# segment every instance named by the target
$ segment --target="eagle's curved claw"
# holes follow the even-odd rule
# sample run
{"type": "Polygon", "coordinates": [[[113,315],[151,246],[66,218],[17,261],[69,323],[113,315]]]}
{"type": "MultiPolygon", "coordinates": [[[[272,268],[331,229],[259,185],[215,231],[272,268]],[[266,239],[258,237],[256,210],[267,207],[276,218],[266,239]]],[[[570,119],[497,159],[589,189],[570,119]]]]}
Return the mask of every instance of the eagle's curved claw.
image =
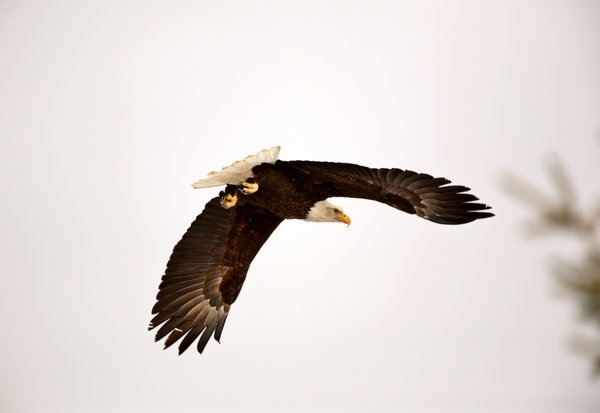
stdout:
{"type": "Polygon", "coordinates": [[[241,183],[241,190],[245,195],[249,195],[254,193],[258,190],[259,186],[257,183],[247,180],[241,183]]]}
{"type": "Polygon", "coordinates": [[[221,206],[226,209],[228,209],[236,205],[237,201],[237,193],[231,194],[232,193],[227,193],[223,195],[222,194],[220,201],[221,206]]]}

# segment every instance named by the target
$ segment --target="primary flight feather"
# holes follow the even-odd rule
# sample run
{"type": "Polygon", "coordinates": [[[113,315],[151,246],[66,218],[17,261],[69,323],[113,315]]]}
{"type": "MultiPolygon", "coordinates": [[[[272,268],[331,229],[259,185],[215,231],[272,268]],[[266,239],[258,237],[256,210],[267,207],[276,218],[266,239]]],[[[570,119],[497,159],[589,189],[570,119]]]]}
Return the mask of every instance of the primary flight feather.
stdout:
{"type": "Polygon", "coordinates": [[[344,163],[277,160],[280,147],[272,147],[222,169],[193,184],[193,188],[199,188],[225,185],[225,189],[209,202],[174,248],[161,282],[149,329],[160,326],[154,338],[158,341],[166,336],[165,349],[180,340],[179,355],[198,339],[197,349],[201,354],[212,335],[218,342],[231,306],[238,296],[252,260],[277,226],[285,219],[299,219],[316,222],[342,222],[350,225],[350,219],[341,208],[326,200],[330,197],[346,197],[372,199],[439,224],[461,224],[493,216],[487,205],[475,202],[479,199],[468,192],[469,188],[450,184],[449,180],[401,169],[373,168],[344,163]]]}

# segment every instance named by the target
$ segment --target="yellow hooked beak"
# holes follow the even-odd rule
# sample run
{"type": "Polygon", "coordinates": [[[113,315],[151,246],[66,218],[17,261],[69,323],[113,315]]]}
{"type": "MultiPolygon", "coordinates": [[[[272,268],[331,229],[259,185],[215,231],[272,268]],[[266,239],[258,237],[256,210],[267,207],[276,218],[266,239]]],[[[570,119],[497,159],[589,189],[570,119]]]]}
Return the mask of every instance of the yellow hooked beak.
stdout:
{"type": "Polygon", "coordinates": [[[344,223],[348,226],[350,225],[351,221],[350,217],[344,213],[342,212],[341,212],[337,214],[337,220],[344,223]]]}

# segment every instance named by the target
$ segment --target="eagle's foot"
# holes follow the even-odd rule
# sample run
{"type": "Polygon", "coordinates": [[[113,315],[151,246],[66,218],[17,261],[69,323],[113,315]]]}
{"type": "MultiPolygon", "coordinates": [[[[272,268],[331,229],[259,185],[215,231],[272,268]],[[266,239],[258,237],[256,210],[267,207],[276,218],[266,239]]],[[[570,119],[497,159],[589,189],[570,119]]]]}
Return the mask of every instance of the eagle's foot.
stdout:
{"type": "Polygon", "coordinates": [[[241,190],[245,195],[249,195],[254,193],[258,191],[259,185],[256,183],[250,178],[243,182],[242,182],[241,186],[241,190]]]}
{"type": "Polygon", "coordinates": [[[238,198],[237,197],[237,193],[223,193],[220,200],[220,203],[223,208],[228,209],[235,206],[237,202],[238,198]]]}

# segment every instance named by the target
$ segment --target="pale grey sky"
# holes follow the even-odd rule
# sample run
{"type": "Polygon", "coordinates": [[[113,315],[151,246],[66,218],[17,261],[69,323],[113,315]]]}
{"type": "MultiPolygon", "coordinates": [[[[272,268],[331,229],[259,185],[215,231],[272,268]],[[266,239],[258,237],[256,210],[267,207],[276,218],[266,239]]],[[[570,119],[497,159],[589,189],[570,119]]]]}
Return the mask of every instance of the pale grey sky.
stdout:
{"type": "Polygon", "coordinates": [[[0,2],[0,164],[4,196],[0,212],[3,269],[0,308],[4,316],[0,355],[0,409],[4,412],[375,412],[595,412],[599,403],[598,382],[589,381],[589,361],[568,352],[568,338],[581,327],[572,302],[559,298],[546,266],[550,251],[579,251],[561,239],[532,243],[520,236],[519,225],[529,212],[503,194],[497,180],[507,170],[549,188],[541,163],[547,153],[557,152],[572,173],[584,207],[598,194],[600,110],[600,3],[596,1],[222,1],[5,1],[0,2]],[[189,185],[211,171],[272,145],[282,145],[281,158],[344,161],[376,167],[399,167],[442,176],[469,187],[495,210],[496,218],[457,227],[438,226],[369,201],[336,199],[352,218],[352,226],[285,222],[258,255],[224,329],[221,345],[212,340],[201,357],[192,351],[179,358],[174,350],[164,351],[146,330],[159,281],[173,246],[216,190],[193,190],[189,185]]]}

